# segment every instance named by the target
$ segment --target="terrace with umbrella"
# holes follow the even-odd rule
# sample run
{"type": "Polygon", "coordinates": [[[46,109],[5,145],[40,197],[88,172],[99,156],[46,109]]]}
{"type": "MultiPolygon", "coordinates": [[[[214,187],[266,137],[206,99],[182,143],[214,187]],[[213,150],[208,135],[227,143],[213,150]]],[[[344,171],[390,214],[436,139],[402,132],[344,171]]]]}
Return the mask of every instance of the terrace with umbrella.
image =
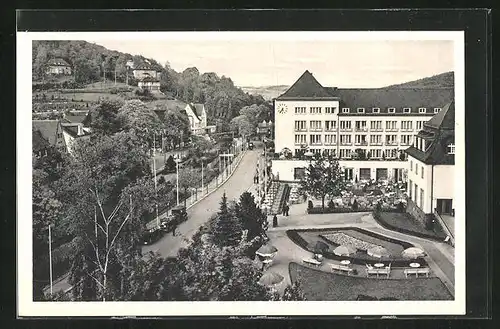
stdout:
{"type": "Polygon", "coordinates": [[[271,271],[266,271],[261,277],[258,282],[262,285],[276,289],[276,286],[283,282],[284,278],[283,276],[275,272],[271,271]]]}
{"type": "Polygon", "coordinates": [[[259,258],[263,265],[263,269],[271,265],[272,261],[278,250],[275,246],[268,244],[266,244],[262,246],[256,251],[256,254],[259,258]]]}

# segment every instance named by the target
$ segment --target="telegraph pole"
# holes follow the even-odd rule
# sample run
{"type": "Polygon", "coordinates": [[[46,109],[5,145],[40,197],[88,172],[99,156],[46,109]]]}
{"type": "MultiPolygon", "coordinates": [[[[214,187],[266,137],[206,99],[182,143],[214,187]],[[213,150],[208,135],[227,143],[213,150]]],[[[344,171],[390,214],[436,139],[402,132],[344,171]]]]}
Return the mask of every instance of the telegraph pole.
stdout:
{"type": "MultiPolygon", "coordinates": [[[[155,135],[155,133],[153,133],[153,176],[155,192],[155,197],[157,200],[157,188],[156,169],[156,157],[155,159],[156,154],[155,135]]],[[[155,204],[156,212],[156,216],[158,228],[160,225],[158,213],[158,202],[156,199],[156,206],[155,204]]]]}
{"type": "Polygon", "coordinates": [[[49,270],[50,288],[50,293],[52,296],[53,292],[53,281],[52,264],[52,260],[51,241],[51,226],[49,222],[48,231],[49,250],[49,270]]]}

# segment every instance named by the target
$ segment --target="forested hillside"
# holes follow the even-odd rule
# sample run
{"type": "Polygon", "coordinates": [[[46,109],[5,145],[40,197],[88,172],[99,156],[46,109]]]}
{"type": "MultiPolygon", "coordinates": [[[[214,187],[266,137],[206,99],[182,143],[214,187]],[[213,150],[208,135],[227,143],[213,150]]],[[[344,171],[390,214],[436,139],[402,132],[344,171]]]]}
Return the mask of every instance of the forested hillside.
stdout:
{"type": "Polygon", "coordinates": [[[441,74],[440,74],[404,83],[390,86],[384,88],[453,88],[454,84],[454,72],[446,72],[441,74]]]}
{"type": "Polygon", "coordinates": [[[146,60],[161,73],[161,92],[186,102],[197,102],[204,103],[208,113],[208,119],[211,124],[215,123],[227,127],[230,120],[238,115],[241,108],[255,104],[268,106],[261,95],[251,95],[236,87],[230,78],[225,76],[219,77],[215,72],[200,73],[196,67],[188,68],[182,72],[178,72],[172,69],[168,63],[162,65],[155,60],[138,55],[134,55],[110,50],[102,46],[84,41],[34,41],[32,55],[33,65],[32,72],[34,81],[39,81],[45,79],[44,73],[48,61],[53,58],[61,58],[67,61],[72,67],[72,78],[79,84],[84,85],[102,81],[105,75],[107,79],[114,79],[115,75],[118,82],[124,82],[128,79],[129,84],[136,84],[126,63],[132,60],[136,66],[146,60]]]}

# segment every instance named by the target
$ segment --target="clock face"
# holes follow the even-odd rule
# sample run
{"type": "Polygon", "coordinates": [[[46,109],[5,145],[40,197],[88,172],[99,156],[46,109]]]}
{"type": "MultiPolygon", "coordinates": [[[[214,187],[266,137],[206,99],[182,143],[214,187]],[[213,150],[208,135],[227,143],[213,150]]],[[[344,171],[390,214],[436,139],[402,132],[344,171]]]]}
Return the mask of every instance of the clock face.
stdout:
{"type": "Polygon", "coordinates": [[[281,103],[277,105],[277,109],[278,113],[283,114],[287,112],[288,108],[286,104],[281,103]]]}

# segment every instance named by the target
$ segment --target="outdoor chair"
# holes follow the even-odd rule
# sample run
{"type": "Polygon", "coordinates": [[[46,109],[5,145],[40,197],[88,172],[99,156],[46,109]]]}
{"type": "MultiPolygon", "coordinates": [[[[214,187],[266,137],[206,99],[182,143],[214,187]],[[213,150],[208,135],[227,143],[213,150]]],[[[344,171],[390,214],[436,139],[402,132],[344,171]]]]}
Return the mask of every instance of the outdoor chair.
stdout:
{"type": "Polygon", "coordinates": [[[322,264],[321,262],[315,259],[311,258],[309,259],[303,259],[303,262],[309,265],[312,265],[318,267],[322,264]]]}
{"type": "Polygon", "coordinates": [[[346,272],[349,276],[352,271],[353,273],[353,269],[351,267],[343,265],[335,264],[331,264],[332,273],[333,271],[346,272]]]}

